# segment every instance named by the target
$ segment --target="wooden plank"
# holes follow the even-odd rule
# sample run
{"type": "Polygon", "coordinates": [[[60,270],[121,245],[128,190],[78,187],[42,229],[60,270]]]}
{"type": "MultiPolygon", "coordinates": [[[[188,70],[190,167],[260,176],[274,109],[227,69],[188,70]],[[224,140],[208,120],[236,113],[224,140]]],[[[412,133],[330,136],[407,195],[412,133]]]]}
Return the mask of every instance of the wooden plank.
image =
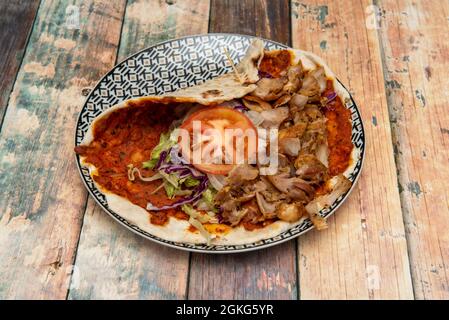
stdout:
{"type": "Polygon", "coordinates": [[[0,12],[3,12],[0,16],[0,44],[0,61],[3,61],[0,65],[0,123],[2,121],[6,107],[7,101],[11,92],[14,81],[23,57],[24,51],[33,23],[39,5],[39,1],[21,1],[16,0],[12,1],[4,1],[0,2],[0,12]]]}
{"type": "Polygon", "coordinates": [[[188,270],[188,253],[183,252],[153,243],[133,233],[114,221],[89,197],[75,264],[76,277],[73,277],[68,299],[181,299],[185,295],[188,270]]]}
{"type": "Polygon", "coordinates": [[[0,139],[0,241],[2,245],[0,251],[0,298],[12,298],[39,299],[43,298],[62,299],[66,296],[86,200],[86,192],[82,184],[73,159],[73,135],[76,116],[83,101],[82,88],[93,84],[112,64],[120,29],[124,6],[122,2],[96,1],[49,1],[41,3],[22,65],[18,74],[5,116],[0,139]]]}
{"type": "MultiPolygon", "coordinates": [[[[73,284],[77,287],[70,290],[69,299],[135,299],[139,298],[152,299],[181,299],[185,297],[189,262],[189,253],[165,247],[145,239],[132,233],[114,221],[96,205],[90,197],[85,217],[76,262],[76,267],[80,275],[80,280],[74,279],[73,284]]],[[[189,34],[206,33],[208,24],[209,2],[202,0],[148,2],[143,0],[128,2],[123,28],[118,60],[122,60],[127,56],[157,42],[189,34]]]]}
{"type": "Polygon", "coordinates": [[[226,255],[218,255],[192,254],[190,269],[189,294],[188,299],[223,299],[227,300],[234,299],[296,299],[297,295],[295,241],[289,242],[267,249],[246,253],[226,255]]]}
{"type": "Polygon", "coordinates": [[[447,112],[448,95],[447,91],[448,79],[446,74],[449,67],[449,44],[447,40],[449,29],[449,3],[445,1],[417,1],[399,0],[394,2],[384,1],[378,3],[381,12],[380,37],[384,52],[384,70],[386,78],[386,88],[394,139],[395,155],[398,169],[401,197],[409,243],[415,298],[420,299],[449,299],[449,291],[449,201],[449,116],[447,112]]]}
{"type": "Polygon", "coordinates": [[[364,121],[366,133],[366,156],[363,171],[357,186],[347,201],[329,221],[329,229],[322,232],[313,231],[300,238],[298,250],[299,254],[300,295],[302,299],[412,299],[413,295],[406,240],[400,202],[391,136],[389,117],[385,92],[381,57],[377,30],[371,26],[368,14],[371,2],[367,0],[356,1],[330,2],[326,5],[317,0],[292,1],[293,47],[312,51],[324,58],[340,79],[350,90],[359,107],[364,121]]]}
{"type": "Polygon", "coordinates": [[[142,1],[130,0],[127,6],[125,23],[123,29],[118,60],[121,61],[129,55],[149,46],[169,39],[173,39],[188,35],[207,33],[208,29],[209,11],[209,0],[186,0],[142,1]],[[150,18],[148,12],[152,13],[150,18]]]}
{"type": "Polygon", "coordinates": [[[290,44],[290,26],[289,9],[290,5],[288,0],[271,1],[265,0],[243,0],[239,1],[229,0],[212,0],[210,14],[209,32],[236,33],[264,37],[286,44],[290,44]]]}
{"type": "MultiPolygon", "coordinates": [[[[218,256],[192,254],[189,287],[189,299],[297,299],[297,286],[295,241],[288,242],[265,250],[249,253],[218,256]]],[[[242,33],[264,37],[288,44],[290,40],[289,15],[289,1],[265,1],[259,0],[257,1],[211,1],[211,11],[210,32],[227,32],[242,33]]]]}

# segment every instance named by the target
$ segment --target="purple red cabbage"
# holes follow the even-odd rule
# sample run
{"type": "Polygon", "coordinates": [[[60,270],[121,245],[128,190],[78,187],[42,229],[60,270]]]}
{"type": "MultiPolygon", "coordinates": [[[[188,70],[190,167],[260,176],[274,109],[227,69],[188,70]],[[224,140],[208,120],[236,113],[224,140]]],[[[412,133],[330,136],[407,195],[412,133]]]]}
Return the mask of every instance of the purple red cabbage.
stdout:
{"type": "Polygon", "coordinates": [[[240,105],[238,105],[234,107],[234,110],[241,111],[241,112],[245,111],[249,111],[249,108],[245,107],[247,106],[240,105]]]}
{"type": "Polygon", "coordinates": [[[207,176],[200,174],[190,165],[174,165],[169,164],[165,165],[158,169],[165,171],[164,172],[168,174],[175,172],[176,172],[181,175],[185,175],[187,174],[191,176],[196,179],[200,179],[207,176]]]}
{"type": "Polygon", "coordinates": [[[185,159],[179,155],[179,148],[175,146],[171,148],[169,153],[170,155],[170,159],[173,164],[188,164],[189,162],[185,159]]]}
{"type": "Polygon", "coordinates": [[[325,95],[325,96],[327,99],[327,103],[331,102],[332,101],[337,97],[337,93],[336,92],[332,92],[330,93],[325,95]]]}
{"type": "Polygon", "coordinates": [[[171,151],[175,148],[171,148],[167,150],[160,153],[160,157],[155,167],[156,170],[162,171],[168,174],[177,173],[178,177],[181,179],[189,177],[192,177],[200,181],[199,185],[192,191],[192,194],[187,197],[181,199],[171,204],[160,207],[156,207],[149,203],[147,206],[147,210],[158,211],[165,210],[175,208],[181,206],[185,204],[190,204],[198,200],[201,196],[203,192],[207,189],[209,181],[207,175],[202,174],[197,171],[193,166],[187,163],[179,163],[175,164],[171,163],[164,163],[170,153],[171,160],[167,162],[172,162],[173,157],[172,156],[173,152],[171,151]]]}
{"type": "Polygon", "coordinates": [[[272,78],[274,77],[270,74],[266,72],[259,70],[258,73],[259,77],[262,78],[272,78]]]}
{"type": "Polygon", "coordinates": [[[207,189],[208,185],[208,181],[207,176],[202,176],[201,179],[200,184],[195,188],[190,196],[186,197],[175,202],[170,205],[166,205],[161,207],[156,207],[151,205],[151,207],[147,206],[147,210],[158,211],[167,210],[181,206],[185,204],[189,204],[194,202],[200,198],[203,192],[207,189]]]}
{"type": "Polygon", "coordinates": [[[156,170],[160,168],[162,164],[165,160],[166,159],[169,152],[171,148],[169,150],[163,151],[160,153],[160,156],[154,168],[155,170],[156,168],[156,170]]]}

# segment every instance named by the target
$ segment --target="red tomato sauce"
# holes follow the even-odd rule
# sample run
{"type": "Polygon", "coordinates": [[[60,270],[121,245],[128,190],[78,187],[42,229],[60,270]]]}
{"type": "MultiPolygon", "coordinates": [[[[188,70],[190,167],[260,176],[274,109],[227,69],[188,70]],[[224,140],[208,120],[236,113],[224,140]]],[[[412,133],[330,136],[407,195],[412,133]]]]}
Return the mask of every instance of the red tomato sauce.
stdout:
{"type": "MultiPolygon", "coordinates": [[[[350,164],[351,154],[353,149],[352,138],[351,139],[352,134],[351,115],[349,110],[344,105],[340,97],[337,96],[334,100],[328,103],[324,109],[324,113],[327,119],[326,125],[327,131],[327,136],[329,151],[329,171],[332,176],[343,173],[350,164]]],[[[325,96],[335,91],[331,80],[327,80],[327,88],[323,94],[325,96]]]]}
{"type": "Polygon", "coordinates": [[[278,50],[274,51],[266,52],[261,62],[259,67],[259,71],[263,77],[265,75],[269,75],[272,77],[276,78],[280,77],[282,72],[288,68],[291,64],[292,57],[290,52],[287,50],[278,50]]]}
{"type": "MultiPolygon", "coordinates": [[[[108,190],[131,201],[131,202],[145,209],[149,201],[156,206],[162,206],[172,203],[178,199],[167,199],[164,187],[155,193],[152,192],[163,182],[160,180],[145,182],[137,178],[133,181],[129,181],[127,165],[131,164],[139,169],[144,177],[151,176],[155,173],[149,169],[142,169],[142,162],[147,161],[150,157],[152,149],[158,144],[161,133],[167,132],[171,123],[174,119],[173,106],[158,104],[144,105],[146,104],[122,109],[112,113],[107,117],[98,121],[93,129],[94,139],[92,143],[87,146],[76,146],[75,151],[81,156],[86,157],[85,161],[94,165],[98,171],[93,177],[96,183],[108,190]]],[[[183,219],[188,219],[187,215],[180,210],[172,209],[151,213],[151,223],[161,225],[165,223],[170,215],[183,219]]]]}

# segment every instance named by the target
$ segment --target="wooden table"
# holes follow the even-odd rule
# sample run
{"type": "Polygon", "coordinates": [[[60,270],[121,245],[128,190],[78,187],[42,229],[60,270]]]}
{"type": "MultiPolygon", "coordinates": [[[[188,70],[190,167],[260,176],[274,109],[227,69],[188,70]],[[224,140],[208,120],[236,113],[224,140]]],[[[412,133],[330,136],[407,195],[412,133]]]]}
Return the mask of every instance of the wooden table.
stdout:
{"type": "Polygon", "coordinates": [[[449,2],[437,0],[346,1],[304,0],[171,0],[61,1],[0,1],[0,124],[0,298],[105,299],[113,298],[128,299],[229,299],[240,298],[277,299],[449,299],[449,108],[447,103],[449,99],[449,2]],[[218,255],[192,254],[164,247],[139,237],[119,225],[103,212],[88,195],[77,172],[73,151],[75,119],[83,104],[86,92],[115,64],[134,52],[165,39],[206,32],[227,32],[257,35],[314,52],[324,58],[351,92],[361,109],[367,135],[367,154],[361,178],[348,200],[329,221],[329,229],[322,232],[313,231],[297,239],[269,249],[244,254],[218,255]]]}

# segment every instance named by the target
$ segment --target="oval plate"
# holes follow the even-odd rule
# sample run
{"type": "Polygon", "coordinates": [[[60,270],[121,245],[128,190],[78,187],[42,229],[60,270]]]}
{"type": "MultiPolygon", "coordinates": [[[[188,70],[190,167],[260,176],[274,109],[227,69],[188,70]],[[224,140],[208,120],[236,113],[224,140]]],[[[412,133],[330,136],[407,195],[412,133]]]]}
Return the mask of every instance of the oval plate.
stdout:
{"type": "MultiPolygon", "coordinates": [[[[207,80],[230,71],[231,67],[223,52],[224,46],[228,49],[233,61],[239,61],[244,55],[253,37],[233,34],[208,34],[192,36],[166,41],[147,48],[127,58],[117,65],[104,76],[90,93],[79,115],[76,126],[75,145],[79,145],[95,117],[108,108],[125,100],[137,97],[162,94],[182,88],[199,84],[207,80]]],[[[312,229],[313,225],[308,219],[277,236],[253,243],[241,245],[215,246],[209,246],[205,244],[188,244],[164,240],[140,229],[110,209],[104,196],[95,186],[87,169],[81,166],[79,158],[76,154],[76,161],[83,181],[90,194],[101,207],[118,222],[134,232],[146,238],[167,246],[190,251],[209,253],[232,253],[260,249],[279,244],[296,237],[312,229]]],[[[321,216],[328,217],[343,203],[353,188],[360,173],[363,161],[365,146],[365,139],[363,125],[359,111],[351,96],[350,101],[346,103],[346,107],[351,111],[352,123],[352,141],[360,156],[348,178],[352,183],[351,189],[337,200],[330,208],[324,209],[320,212],[321,216]]],[[[288,48],[284,45],[269,40],[264,40],[266,50],[288,48]]]]}

